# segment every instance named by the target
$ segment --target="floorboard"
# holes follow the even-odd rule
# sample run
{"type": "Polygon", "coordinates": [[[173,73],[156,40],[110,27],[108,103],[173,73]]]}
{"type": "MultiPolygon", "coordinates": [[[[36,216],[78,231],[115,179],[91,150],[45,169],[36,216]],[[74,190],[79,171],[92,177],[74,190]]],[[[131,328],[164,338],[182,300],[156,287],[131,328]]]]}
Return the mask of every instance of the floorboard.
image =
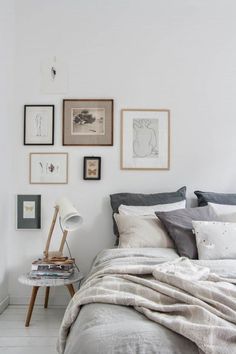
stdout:
{"type": "Polygon", "coordinates": [[[56,354],[56,343],[60,324],[64,314],[65,308],[51,308],[45,309],[40,306],[35,306],[32,316],[30,325],[27,329],[25,326],[25,321],[27,310],[27,306],[9,306],[0,316],[0,354],[40,354],[44,353],[51,354],[56,354]]]}

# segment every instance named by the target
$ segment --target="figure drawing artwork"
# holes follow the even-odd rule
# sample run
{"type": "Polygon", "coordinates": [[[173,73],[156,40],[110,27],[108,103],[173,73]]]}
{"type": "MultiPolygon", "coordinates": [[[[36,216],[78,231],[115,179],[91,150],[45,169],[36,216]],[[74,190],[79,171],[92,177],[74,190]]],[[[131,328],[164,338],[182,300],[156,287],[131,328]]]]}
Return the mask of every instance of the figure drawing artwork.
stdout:
{"type": "Polygon", "coordinates": [[[158,119],[148,119],[145,118],[141,119],[133,119],[133,158],[154,158],[158,157],[159,153],[159,148],[158,144],[159,140],[158,119]]]}
{"type": "Polygon", "coordinates": [[[121,119],[121,129],[122,133],[121,142],[121,169],[140,170],[169,170],[169,151],[170,135],[169,131],[170,121],[170,111],[166,109],[123,109],[121,119]]]}
{"type": "Polygon", "coordinates": [[[54,145],[54,105],[24,105],[24,145],[54,145]]]}

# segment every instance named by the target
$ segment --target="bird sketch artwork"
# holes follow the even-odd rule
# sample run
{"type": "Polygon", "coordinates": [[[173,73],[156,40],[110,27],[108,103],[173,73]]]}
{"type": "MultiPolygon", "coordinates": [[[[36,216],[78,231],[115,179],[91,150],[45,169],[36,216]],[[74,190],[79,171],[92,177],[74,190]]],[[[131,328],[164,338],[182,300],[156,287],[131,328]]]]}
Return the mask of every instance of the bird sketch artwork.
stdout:
{"type": "Polygon", "coordinates": [[[133,158],[159,158],[159,119],[150,119],[142,118],[140,119],[133,119],[133,158]]]}
{"type": "Polygon", "coordinates": [[[105,133],[105,109],[101,108],[73,108],[71,111],[71,134],[74,135],[104,135],[105,133]]]}

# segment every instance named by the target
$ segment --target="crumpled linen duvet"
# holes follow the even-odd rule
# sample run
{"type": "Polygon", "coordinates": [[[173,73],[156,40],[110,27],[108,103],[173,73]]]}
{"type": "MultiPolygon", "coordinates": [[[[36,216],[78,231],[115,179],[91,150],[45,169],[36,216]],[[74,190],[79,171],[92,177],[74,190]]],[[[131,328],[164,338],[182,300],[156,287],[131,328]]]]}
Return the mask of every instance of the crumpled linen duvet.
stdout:
{"type": "Polygon", "coordinates": [[[94,303],[104,303],[131,307],[151,320],[177,333],[195,343],[201,353],[212,354],[229,354],[236,353],[236,260],[206,261],[191,260],[178,257],[171,253],[167,256],[161,257],[161,251],[157,258],[154,253],[149,250],[141,251],[113,249],[115,250],[104,251],[97,259],[86,281],[70,302],[61,325],[58,343],[58,353],[64,353],[67,337],[71,327],[76,320],[82,305],[94,303]]]}

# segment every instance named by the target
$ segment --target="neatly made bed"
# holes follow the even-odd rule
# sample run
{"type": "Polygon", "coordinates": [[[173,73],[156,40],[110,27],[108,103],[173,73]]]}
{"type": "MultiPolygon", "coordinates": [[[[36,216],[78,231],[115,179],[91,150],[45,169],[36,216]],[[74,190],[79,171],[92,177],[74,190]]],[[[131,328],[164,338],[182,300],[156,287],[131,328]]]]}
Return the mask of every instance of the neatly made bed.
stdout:
{"type": "Polygon", "coordinates": [[[236,289],[232,283],[236,277],[236,260],[204,261],[196,260],[192,261],[179,257],[174,249],[162,248],[148,248],[132,249],[116,249],[104,250],[97,256],[87,280],[71,301],[67,309],[60,331],[60,336],[58,342],[58,349],[60,353],[71,354],[134,354],[179,354],[199,353],[199,348],[204,353],[223,354],[236,352],[236,289]],[[232,278],[225,281],[217,276],[232,278]]]}

